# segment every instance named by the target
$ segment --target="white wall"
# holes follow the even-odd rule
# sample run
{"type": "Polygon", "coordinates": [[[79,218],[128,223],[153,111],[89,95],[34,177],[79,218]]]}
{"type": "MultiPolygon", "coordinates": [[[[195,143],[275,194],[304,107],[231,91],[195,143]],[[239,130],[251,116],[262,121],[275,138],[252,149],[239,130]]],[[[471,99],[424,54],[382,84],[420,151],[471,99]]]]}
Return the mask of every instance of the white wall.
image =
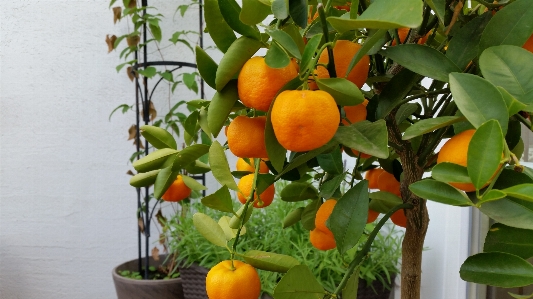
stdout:
{"type": "MultiPolygon", "coordinates": [[[[125,23],[114,25],[107,0],[69,0],[27,1],[1,1],[0,8],[0,264],[0,299],[95,298],[116,298],[110,272],[117,264],[136,257],[136,191],[128,185],[129,176],[124,173],[132,167],[127,161],[134,148],[127,138],[127,130],[134,121],[134,114],[117,114],[109,121],[109,113],[120,104],[133,104],[134,89],[123,70],[118,76],[114,68],[119,63],[118,52],[107,54],[105,34],[122,34],[128,31],[125,23]]],[[[423,298],[439,299],[462,298],[463,285],[458,276],[458,266],[462,262],[466,228],[465,211],[429,203],[431,221],[426,244],[430,249],[424,253],[423,298]]],[[[191,12],[187,23],[173,16],[176,2],[159,0],[168,5],[159,11],[167,16],[166,30],[195,29],[197,13],[191,12]]],[[[192,54],[182,47],[163,49],[165,59],[193,61],[192,54]]],[[[168,89],[157,92],[156,107],[161,107],[158,114],[163,115],[168,107],[168,89]]],[[[195,97],[182,88],[177,94],[186,98],[195,97]]],[[[217,190],[217,183],[212,180],[207,182],[211,190],[217,190]]],[[[210,49],[208,53],[217,57],[216,51],[210,49]]],[[[159,60],[157,51],[150,57],[159,60]]]]}

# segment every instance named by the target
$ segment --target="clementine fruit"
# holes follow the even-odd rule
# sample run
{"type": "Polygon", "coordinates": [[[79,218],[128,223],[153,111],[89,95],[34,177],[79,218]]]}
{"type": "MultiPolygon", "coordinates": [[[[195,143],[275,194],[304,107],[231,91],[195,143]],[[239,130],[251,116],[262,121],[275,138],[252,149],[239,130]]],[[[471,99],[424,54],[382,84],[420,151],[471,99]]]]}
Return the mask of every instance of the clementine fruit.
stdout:
{"type": "Polygon", "coordinates": [[[323,231],[317,228],[313,229],[315,230],[310,231],[310,241],[312,245],[316,248],[320,250],[328,250],[333,249],[336,247],[336,243],[333,235],[330,230],[326,231],[323,231]]]}
{"type": "Polygon", "coordinates": [[[533,53],[533,34],[526,42],[523,46],[523,48],[533,53]]]}
{"type": "Polygon", "coordinates": [[[344,106],[344,108],[346,119],[343,119],[342,122],[344,125],[348,126],[355,123],[366,120],[367,116],[367,109],[368,101],[366,98],[363,103],[357,105],[351,106],[344,106]]]}
{"type": "Polygon", "coordinates": [[[240,72],[238,78],[238,94],[240,99],[245,106],[262,111],[268,111],[272,101],[280,89],[287,83],[298,75],[298,73],[295,67],[295,63],[289,63],[286,67],[278,69],[269,67],[266,63],[264,57],[252,57],[245,63],[240,72]]]}
{"type": "Polygon", "coordinates": [[[405,228],[407,224],[407,221],[404,210],[402,209],[403,210],[399,210],[392,214],[390,218],[393,223],[397,225],[405,228]]]}
{"type": "MultiPolygon", "coordinates": [[[[237,161],[236,166],[237,171],[244,171],[255,172],[255,166],[254,159],[249,159],[249,165],[243,158],[239,158],[237,161]]],[[[259,173],[260,173],[264,174],[269,173],[269,169],[265,162],[261,160],[260,162],[259,169],[259,173]]]]}
{"type": "Polygon", "coordinates": [[[317,228],[320,230],[330,232],[329,228],[326,226],[326,222],[329,217],[331,214],[337,202],[335,199],[329,199],[322,204],[317,211],[315,218],[315,228],[317,228]]]}
{"type": "Polygon", "coordinates": [[[162,198],[163,200],[171,202],[177,202],[182,200],[185,199],[190,196],[191,192],[191,190],[184,182],[181,175],[178,175],[176,179],[167,190],[163,195],[162,198]]]}
{"type": "MultiPolygon", "coordinates": [[[[250,195],[252,189],[254,174],[248,174],[240,179],[238,185],[239,191],[237,195],[240,202],[244,204],[247,200],[250,195]]],[[[265,190],[259,195],[259,199],[258,198],[257,194],[254,194],[254,200],[253,204],[255,208],[263,208],[268,206],[272,203],[275,193],[275,188],[273,184],[265,190]]]]}
{"type": "Polygon", "coordinates": [[[206,291],[209,299],[226,299],[230,298],[249,299],[256,299],[259,297],[261,290],[261,284],[259,276],[255,268],[250,265],[234,259],[232,267],[232,260],[225,260],[210,269],[206,277],[206,291]]]}
{"type": "Polygon", "coordinates": [[[400,184],[396,179],[393,174],[389,173],[390,172],[383,171],[378,177],[377,183],[378,187],[378,189],[382,191],[386,191],[401,197],[400,184]]]}
{"type": "Polygon", "coordinates": [[[381,173],[384,172],[384,169],[378,168],[374,168],[376,169],[371,169],[366,171],[365,175],[365,179],[369,181],[368,185],[369,189],[379,189],[378,186],[378,178],[381,173]]]}
{"type": "Polygon", "coordinates": [[[274,132],[277,139],[282,146],[289,150],[299,152],[312,150],[320,147],[324,145],[332,139],[336,132],[340,121],[340,115],[336,103],[333,98],[329,93],[322,91],[298,90],[287,90],[279,94],[274,103],[271,113],[271,119],[274,132]]]}
{"type": "MultiPolygon", "coordinates": [[[[410,28],[403,27],[405,28],[398,28],[398,36],[402,44],[405,43],[406,40],[409,33],[410,28]]],[[[431,31],[425,35],[420,38],[417,43],[422,45],[423,43],[424,45],[431,34],[431,31]]],[[[393,38],[391,45],[391,46],[395,46],[396,44],[396,40],[393,38]]]]}
{"type": "Polygon", "coordinates": [[[228,146],[230,150],[235,156],[245,158],[266,158],[268,157],[266,149],[264,132],[266,124],[266,117],[264,116],[255,117],[251,118],[246,116],[237,116],[230,124],[228,127],[227,134],[228,146]]]}
{"type": "MultiPolygon", "coordinates": [[[[345,76],[352,59],[361,48],[360,44],[345,40],[338,40],[333,47],[333,53],[337,77],[341,78],[345,76]]],[[[365,55],[353,68],[348,75],[347,79],[355,84],[360,88],[363,86],[367,79],[370,66],[370,59],[368,55],[365,55]]],[[[329,72],[324,66],[318,66],[317,71],[317,76],[320,78],[329,78],[329,72]]],[[[318,62],[322,64],[327,64],[329,61],[329,56],[327,51],[325,49],[320,56],[318,62]]]]}
{"type": "Polygon", "coordinates": [[[380,213],[370,209],[368,211],[367,223],[370,223],[375,221],[379,215],[380,213]]]}

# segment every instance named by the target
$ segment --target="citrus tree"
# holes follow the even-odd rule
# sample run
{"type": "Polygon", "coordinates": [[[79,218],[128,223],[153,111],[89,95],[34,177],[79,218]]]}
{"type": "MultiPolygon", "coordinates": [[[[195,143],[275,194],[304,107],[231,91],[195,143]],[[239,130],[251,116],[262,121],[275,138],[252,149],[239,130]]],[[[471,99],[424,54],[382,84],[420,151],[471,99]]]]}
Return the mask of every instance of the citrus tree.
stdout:
{"type": "MultiPolygon", "coordinates": [[[[204,205],[232,215],[218,221],[200,213],[194,215],[195,227],[215,246],[227,247],[232,258],[214,267],[207,277],[207,291],[210,298],[257,298],[259,294],[258,280],[249,267],[286,273],[274,291],[273,298],[356,298],[358,267],[368,256],[370,247],[379,230],[389,218],[406,228],[402,251],[401,296],[405,299],[420,298],[422,248],[429,222],[426,200],[462,207],[473,207],[497,221],[486,237],[484,252],[469,257],[460,268],[460,277],[466,281],[503,287],[518,287],[533,283],[533,266],[524,260],[533,256],[533,170],[519,164],[524,145],[520,138],[522,125],[531,128],[529,112],[533,112],[533,71],[532,36],[533,0],[505,1],[399,0],[308,1],[304,0],[242,0],[242,7],[234,0],[205,0],[204,9],[207,30],[223,56],[218,64],[202,48],[196,47],[196,61],[200,75],[216,92],[213,98],[191,101],[195,109],[183,124],[191,136],[203,131],[211,139],[201,144],[189,139],[186,148],[178,150],[171,134],[158,127],[142,126],[142,134],[156,150],[133,164],[138,172],[130,181],[134,187],[154,185],[154,197],[161,199],[183,169],[196,165],[198,158],[208,155],[211,174],[223,187],[202,199],[204,205]],[[243,240],[246,221],[255,209],[267,209],[273,197],[273,183],[279,180],[292,181],[281,191],[282,201],[308,201],[307,206],[293,211],[286,216],[284,227],[300,222],[310,233],[310,241],[320,250],[337,250],[349,261],[349,267],[335,290],[325,290],[306,266],[289,256],[255,250],[236,252],[237,244],[243,240]],[[240,157],[238,171],[231,172],[227,157],[230,153],[240,157]],[[365,223],[375,221],[379,213],[383,214],[374,231],[364,235],[365,223]],[[234,211],[230,190],[237,191],[243,207],[234,211]],[[344,169],[342,161],[343,152],[355,160],[353,169],[344,169]],[[358,244],[363,244],[354,255],[352,249],[358,244]],[[439,153],[440,142],[448,138],[439,153]],[[424,173],[432,176],[422,180],[424,173]]],[[[202,188],[189,182],[187,187],[202,188]]]]}

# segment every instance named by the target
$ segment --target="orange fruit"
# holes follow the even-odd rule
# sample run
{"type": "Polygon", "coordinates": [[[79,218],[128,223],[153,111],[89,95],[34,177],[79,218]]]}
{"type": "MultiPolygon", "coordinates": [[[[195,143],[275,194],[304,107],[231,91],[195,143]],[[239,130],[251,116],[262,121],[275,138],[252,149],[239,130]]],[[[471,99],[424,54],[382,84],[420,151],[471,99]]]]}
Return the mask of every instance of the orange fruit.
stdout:
{"type": "Polygon", "coordinates": [[[240,72],[238,78],[238,94],[240,99],[245,106],[262,111],[268,111],[271,103],[278,92],[283,86],[298,75],[296,68],[294,63],[289,63],[286,67],[278,69],[272,68],[267,65],[263,57],[252,57],[245,63],[240,72]]]}
{"type": "Polygon", "coordinates": [[[378,176],[377,185],[378,185],[378,189],[382,191],[386,191],[401,197],[400,186],[400,182],[397,181],[393,174],[392,174],[388,172],[384,171],[378,176]]]}
{"type": "Polygon", "coordinates": [[[523,48],[533,53],[533,34],[526,42],[523,46],[523,48]]]}
{"type": "MultiPolygon", "coordinates": [[[[250,195],[252,189],[254,174],[248,174],[240,179],[238,185],[239,191],[237,195],[240,202],[244,204],[247,200],[250,195]]],[[[254,208],[263,208],[268,206],[272,203],[275,193],[275,188],[273,184],[265,190],[260,194],[259,198],[261,199],[262,203],[259,202],[257,194],[254,194],[254,208]]]]}
{"type": "MultiPolygon", "coordinates": [[[[347,69],[352,59],[362,46],[360,44],[345,40],[338,40],[333,47],[333,57],[334,55],[336,73],[339,78],[345,77],[347,69]]],[[[367,79],[370,66],[370,60],[368,55],[365,55],[354,67],[350,72],[347,78],[349,80],[355,84],[360,88],[363,86],[367,79]]],[[[317,74],[319,78],[329,78],[329,74],[326,68],[320,65],[317,69],[317,74]]],[[[327,64],[329,60],[328,50],[324,50],[320,56],[318,62],[322,64],[327,64]]]]}
{"type": "Polygon", "coordinates": [[[407,224],[407,221],[404,210],[402,209],[403,210],[399,210],[392,214],[390,218],[393,223],[397,225],[405,228],[407,224]]]}
{"type": "Polygon", "coordinates": [[[252,118],[245,116],[237,116],[230,124],[228,127],[227,134],[228,146],[230,150],[235,156],[245,158],[266,158],[268,157],[266,149],[264,132],[266,124],[266,116],[261,116],[252,118]]]}
{"type": "MultiPolygon", "coordinates": [[[[367,159],[373,156],[363,153],[362,152],[360,158],[365,159],[367,159]]],[[[357,157],[359,156],[360,152],[354,149],[351,149],[352,153],[357,157]]]]}
{"type": "Polygon", "coordinates": [[[240,261],[236,260],[233,261],[234,269],[232,269],[232,264],[231,260],[225,260],[210,269],[206,277],[206,291],[209,299],[227,299],[231,298],[248,299],[256,299],[259,297],[261,290],[261,284],[259,276],[255,268],[250,265],[240,261]]]}
{"type": "Polygon", "coordinates": [[[380,168],[375,168],[377,169],[371,169],[365,172],[365,179],[369,181],[369,186],[368,184],[369,189],[378,189],[378,178],[381,173],[385,171],[384,170],[380,168]]]}
{"type": "Polygon", "coordinates": [[[300,152],[312,150],[320,147],[324,145],[332,139],[336,132],[340,121],[340,115],[336,103],[331,95],[323,91],[297,90],[287,90],[279,94],[274,103],[271,113],[271,119],[274,132],[277,139],[282,146],[287,149],[293,151],[300,152]]]}
{"type": "Polygon", "coordinates": [[[368,214],[367,223],[375,222],[374,221],[376,220],[380,213],[370,209],[368,210],[368,214]]]}
{"type": "Polygon", "coordinates": [[[191,193],[191,189],[185,185],[181,175],[178,175],[176,179],[167,190],[162,197],[163,200],[171,202],[176,202],[180,201],[189,197],[191,193]]]}
{"type": "Polygon", "coordinates": [[[367,116],[367,109],[368,101],[366,98],[363,103],[357,105],[351,106],[344,106],[345,115],[348,120],[343,119],[342,122],[344,125],[348,126],[355,123],[366,120],[367,116]]]}
{"type": "MultiPolygon", "coordinates": [[[[410,28],[398,28],[398,36],[402,44],[405,43],[407,37],[409,32],[410,28]]],[[[431,31],[429,31],[426,35],[420,38],[417,43],[423,45],[421,44],[425,44],[431,33],[431,31]]],[[[395,46],[396,44],[396,40],[393,38],[391,45],[391,46],[395,46]]]]}
{"type": "Polygon", "coordinates": [[[333,235],[329,230],[327,231],[323,231],[317,228],[313,229],[315,230],[310,231],[310,241],[312,245],[316,248],[320,250],[328,250],[332,249],[336,247],[336,243],[333,235]]]}
{"type": "MultiPolygon", "coordinates": [[[[237,171],[244,171],[255,172],[255,170],[254,159],[249,159],[250,164],[247,163],[243,158],[239,158],[237,161],[236,166],[237,171]]],[[[259,173],[263,173],[264,174],[269,173],[269,169],[265,162],[261,161],[260,162],[259,169],[259,173]]]]}
{"type": "Polygon", "coordinates": [[[315,219],[315,228],[326,232],[330,232],[329,228],[326,226],[326,222],[333,210],[337,202],[335,199],[329,199],[322,204],[317,211],[315,219]]]}

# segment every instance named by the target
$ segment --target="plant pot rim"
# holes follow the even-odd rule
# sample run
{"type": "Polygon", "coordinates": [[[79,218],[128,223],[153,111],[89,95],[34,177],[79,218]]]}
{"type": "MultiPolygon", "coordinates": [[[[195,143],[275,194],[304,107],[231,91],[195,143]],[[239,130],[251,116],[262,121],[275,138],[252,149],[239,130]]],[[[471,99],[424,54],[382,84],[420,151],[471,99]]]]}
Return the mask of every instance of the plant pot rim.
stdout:
{"type": "Polygon", "coordinates": [[[162,285],[169,284],[175,284],[177,280],[178,281],[182,281],[180,277],[175,278],[163,279],[136,279],[128,278],[123,276],[118,273],[118,269],[133,261],[135,261],[138,259],[134,259],[125,262],[113,268],[112,273],[113,279],[115,279],[119,281],[127,282],[131,284],[143,285],[162,284],[162,285]]]}

